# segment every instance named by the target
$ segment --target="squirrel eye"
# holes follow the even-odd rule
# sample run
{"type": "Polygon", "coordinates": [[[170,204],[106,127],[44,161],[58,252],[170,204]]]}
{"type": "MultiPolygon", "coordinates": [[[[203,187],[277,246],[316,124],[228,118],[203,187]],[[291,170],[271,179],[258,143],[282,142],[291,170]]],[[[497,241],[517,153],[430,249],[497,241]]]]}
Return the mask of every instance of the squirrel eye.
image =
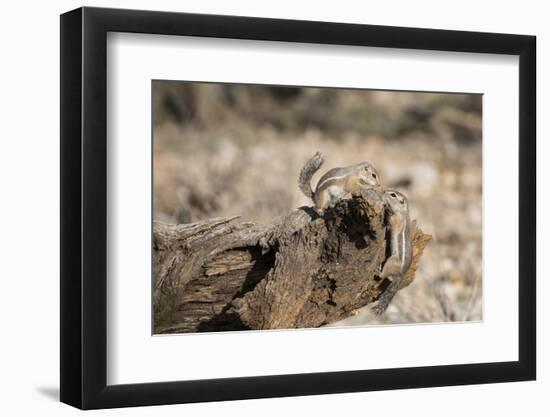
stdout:
{"type": "Polygon", "coordinates": [[[395,198],[396,196],[396,194],[392,192],[391,194],[390,192],[390,196],[395,198]]]}
{"type": "Polygon", "coordinates": [[[374,173],[372,173],[372,177],[376,179],[377,177],[378,176],[374,173]]]}

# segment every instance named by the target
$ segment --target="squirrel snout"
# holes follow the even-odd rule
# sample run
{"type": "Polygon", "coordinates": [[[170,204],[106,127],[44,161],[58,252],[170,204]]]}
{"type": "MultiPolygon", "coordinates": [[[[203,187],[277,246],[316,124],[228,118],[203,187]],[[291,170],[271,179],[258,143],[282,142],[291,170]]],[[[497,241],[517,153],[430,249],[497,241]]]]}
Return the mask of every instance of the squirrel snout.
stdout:
{"type": "Polygon", "coordinates": [[[368,181],[370,185],[374,188],[378,190],[382,190],[382,189],[378,176],[372,176],[368,181]]]}
{"type": "Polygon", "coordinates": [[[367,174],[367,181],[371,186],[376,187],[381,187],[380,180],[379,176],[375,172],[371,172],[367,174]]]}

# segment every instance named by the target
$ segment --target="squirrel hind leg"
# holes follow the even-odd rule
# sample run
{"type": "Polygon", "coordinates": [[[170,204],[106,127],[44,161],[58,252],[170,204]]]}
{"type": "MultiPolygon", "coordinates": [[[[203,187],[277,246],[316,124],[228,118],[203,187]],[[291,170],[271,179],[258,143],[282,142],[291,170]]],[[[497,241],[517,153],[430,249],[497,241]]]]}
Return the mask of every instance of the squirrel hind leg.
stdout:
{"type": "Polygon", "coordinates": [[[320,190],[322,191],[315,192],[313,198],[315,205],[314,207],[316,212],[321,215],[328,206],[329,206],[330,202],[330,197],[329,193],[325,190],[320,190]]]}
{"type": "Polygon", "coordinates": [[[398,276],[400,269],[401,263],[397,256],[394,255],[387,258],[380,274],[381,278],[392,278],[393,281],[395,281],[395,276],[398,276]]]}
{"type": "Polygon", "coordinates": [[[351,194],[341,190],[336,187],[329,187],[316,191],[313,198],[315,203],[315,208],[318,213],[322,213],[326,208],[332,207],[339,201],[345,198],[351,197],[351,194]]]}

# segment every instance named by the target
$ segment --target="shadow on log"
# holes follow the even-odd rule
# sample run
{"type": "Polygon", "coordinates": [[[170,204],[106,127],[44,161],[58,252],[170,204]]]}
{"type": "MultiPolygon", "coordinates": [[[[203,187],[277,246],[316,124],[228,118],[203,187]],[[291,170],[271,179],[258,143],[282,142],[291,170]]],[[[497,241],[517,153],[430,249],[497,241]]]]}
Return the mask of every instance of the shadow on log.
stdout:
{"type": "MultiPolygon", "coordinates": [[[[380,278],[378,274],[386,258],[385,215],[384,204],[377,193],[364,191],[347,200],[342,200],[320,218],[311,208],[301,207],[269,226],[237,221],[239,217],[211,219],[200,223],[176,225],[154,223],[154,334],[256,329],[306,328],[317,327],[346,318],[356,310],[376,301],[389,282],[380,278]]],[[[413,226],[413,262],[405,277],[402,288],[409,285],[414,279],[417,264],[425,247],[432,237],[413,226]]]]}

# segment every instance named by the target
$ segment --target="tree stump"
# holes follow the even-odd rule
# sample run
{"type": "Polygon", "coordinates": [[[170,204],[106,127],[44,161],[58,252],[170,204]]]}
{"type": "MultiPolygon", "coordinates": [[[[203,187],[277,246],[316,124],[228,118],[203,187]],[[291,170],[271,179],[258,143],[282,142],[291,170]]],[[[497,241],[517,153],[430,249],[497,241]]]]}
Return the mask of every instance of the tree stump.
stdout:
{"type": "MultiPolygon", "coordinates": [[[[390,282],[380,279],[379,273],[387,256],[385,207],[380,194],[368,189],[339,202],[320,217],[309,207],[298,208],[272,224],[262,225],[239,221],[238,217],[218,218],[192,224],[171,225],[155,222],[153,236],[154,262],[154,334],[255,329],[280,329],[317,327],[346,318],[356,310],[376,301],[390,282]]],[[[413,260],[403,282],[402,289],[413,281],[418,262],[431,237],[423,233],[413,222],[413,260]]]]}

